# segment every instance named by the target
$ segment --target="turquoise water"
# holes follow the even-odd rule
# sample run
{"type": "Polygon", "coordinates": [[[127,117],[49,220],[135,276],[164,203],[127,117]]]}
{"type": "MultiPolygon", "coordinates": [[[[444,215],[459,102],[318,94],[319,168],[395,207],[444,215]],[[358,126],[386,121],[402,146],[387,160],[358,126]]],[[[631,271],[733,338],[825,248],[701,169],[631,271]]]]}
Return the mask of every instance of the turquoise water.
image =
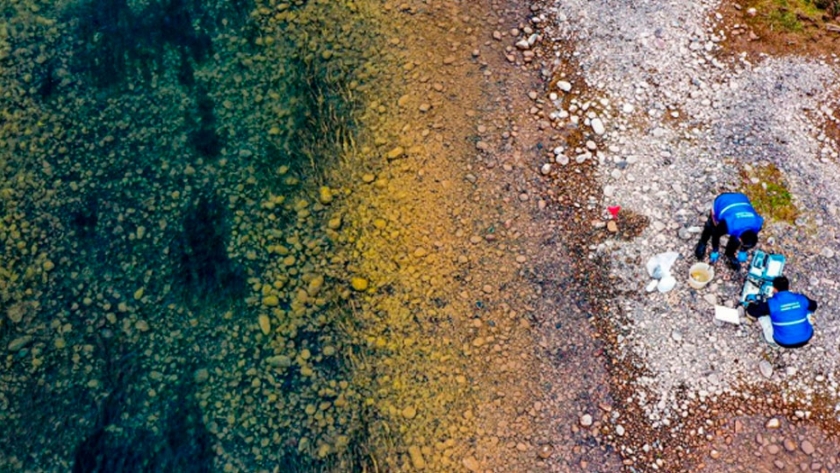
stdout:
{"type": "Polygon", "coordinates": [[[359,97],[374,78],[377,34],[357,4],[298,0],[290,2],[85,0],[72,2],[5,2],[0,30],[0,193],[2,256],[0,267],[2,372],[0,462],[12,470],[105,471],[251,471],[266,467],[278,471],[360,471],[369,467],[367,415],[357,379],[353,385],[344,353],[358,351],[337,327],[348,322],[347,292],[330,282],[343,274],[346,263],[326,227],[330,174],[337,162],[354,155],[359,97]]]}

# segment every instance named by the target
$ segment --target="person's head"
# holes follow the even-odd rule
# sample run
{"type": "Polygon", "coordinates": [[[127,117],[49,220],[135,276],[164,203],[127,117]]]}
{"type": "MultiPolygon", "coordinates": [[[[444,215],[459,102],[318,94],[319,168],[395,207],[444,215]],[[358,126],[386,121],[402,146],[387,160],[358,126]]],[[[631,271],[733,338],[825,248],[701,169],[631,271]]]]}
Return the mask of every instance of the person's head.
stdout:
{"type": "Polygon", "coordinates": [[[741,245],[742,249],[747,250],[751,249],[755,247],[758,241],[757,233],[751,230],[746,230],[741,234],[739,238],[741,245]]]}
{"type": "Polygon", "coordinates": [[[779,276],[773,279],[773,288],[778,292],[789,291],[789,281],[787,277],[783,276],[779,276]]]}

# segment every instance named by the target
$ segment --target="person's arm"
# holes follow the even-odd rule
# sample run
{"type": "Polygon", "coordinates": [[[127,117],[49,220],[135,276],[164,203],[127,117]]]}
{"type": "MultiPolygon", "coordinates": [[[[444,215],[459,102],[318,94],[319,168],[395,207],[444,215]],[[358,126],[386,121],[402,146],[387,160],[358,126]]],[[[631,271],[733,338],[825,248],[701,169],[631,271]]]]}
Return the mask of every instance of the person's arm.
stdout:
{"type": "Polygon", "coordinates": [[[757,318],[759,317],[766,316],[770,314],[769,305],[765,300],[761,302],[754,302],[749,304],[746,308],[747,313],[753,317],[757,318]]]}
{"type": "Polygon", "coordinates": [[[817,302],[811,299],[806,296],[806,298],[808,301],[808,312],[812,313],[817,310],[818,306],[817,302]]]}

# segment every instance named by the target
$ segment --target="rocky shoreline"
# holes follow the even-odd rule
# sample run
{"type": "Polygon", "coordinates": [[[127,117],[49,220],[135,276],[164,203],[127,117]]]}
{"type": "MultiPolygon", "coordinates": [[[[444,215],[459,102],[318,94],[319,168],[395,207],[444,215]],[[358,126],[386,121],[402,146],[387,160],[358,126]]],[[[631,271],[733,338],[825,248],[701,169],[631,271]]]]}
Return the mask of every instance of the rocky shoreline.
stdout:
{"type": "MultiPolygon", "coordinates": [[[[744,21],[746,11],[713,1],[681,5],[653,1],[637,3],[563,1],[545,5],[543,14],[533,20],[541,26],[541,48],[555,55],[554,65],[575,63],[574,75],[552,79],[547,90],[546,111],[554,128],[581,130],[579,142],[568,147],[560,143],[539,171],[562,180],[570,168],[593,163],[604,195],[598,202],[601,212],[613,204],[645,218],[650,224],[632,240],[614,237],[623,224],[621,212],[610,230],[604,217],[593,214],[592,228],[606,235],[590,246],[590,256],[609,266],[609,278],[616,294],[603,324],[615,334],[613,353],[618,362],[633,366],[634,379],[616,379],[625,409],[635,413],[632,422],[647,435],[621,440],[626,424],[611,422],[622,456],[641,471],[687,467],[683,459],[675,464],[651,460],[652,443],[669,444],[662,436],[685,436],[676,450],[689,450],[689,437],[707,435],[696,417],[705,416],[706,432],[732,426],[732,420],[746,411],[758,416],[788,415],[795,423],[813,426],[835,436],[837,326],[836,303],[837,239],[833,229],[837,211],[837,144],[824,134],[824,127],[836,127],[838,57],[752,57],[724,53],[730,27],[744,21]],[[764,343],[755,324],[728,325],[713,320],[714,304],[736,306],[743,279],[719,265],[714,282],[703,290],[693,290],[686,283],[688,268],[693,262],[693,247],[715,194],[744,187],[743,174],[770,165],[780,168],[800,213],[794,223],[771,221],[762,233],[761,249],[787,255],[786,271],[795,288],[821,301],[815,339],[801,351],[774,350],[764,343]],[[668,250],[681,254],[673,270],[679,281],[676,289],[666,294],[645,291],[648,280],[644,265],[648,258],[668,250]]],[[[836,464],[837,448],[826,440],[815,457],[777,459],[780,465],[805,463],[816,471],[836,464]]],[[[718,461],[719,450],[709,458],[695,457],[698,463],[718,461]]],[[[767,450],[766,438],[757,441],[759,452],[767,450]]]]}

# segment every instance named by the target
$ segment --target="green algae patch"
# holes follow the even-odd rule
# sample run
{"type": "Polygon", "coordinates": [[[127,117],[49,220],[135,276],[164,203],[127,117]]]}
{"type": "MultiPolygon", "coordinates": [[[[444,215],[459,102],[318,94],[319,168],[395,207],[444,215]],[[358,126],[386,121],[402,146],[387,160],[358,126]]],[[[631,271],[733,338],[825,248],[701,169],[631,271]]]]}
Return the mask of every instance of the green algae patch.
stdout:
{"type": "Polygon", "coordinates": [[[807,27],[811,26],[822,20],[825,15],[832,14],[836,16],[840,14],[840,3],[833,0],[751,0],[746,2],[745,9],[754,8],[757,13],[747,21],[749,23],[759,25],[770,31],[793,33],[803,33],[807,27]]]}
{"type": "Polygon", "coordinates": [[[764,217],[793,224],[801,212],[795,205],[791,194],[787,187],[787,183],[782,172],[778,167],[771,163],[754,167],[745,167],[739,171],[743,191],[750,199],[756,210],[764,217]]]}

